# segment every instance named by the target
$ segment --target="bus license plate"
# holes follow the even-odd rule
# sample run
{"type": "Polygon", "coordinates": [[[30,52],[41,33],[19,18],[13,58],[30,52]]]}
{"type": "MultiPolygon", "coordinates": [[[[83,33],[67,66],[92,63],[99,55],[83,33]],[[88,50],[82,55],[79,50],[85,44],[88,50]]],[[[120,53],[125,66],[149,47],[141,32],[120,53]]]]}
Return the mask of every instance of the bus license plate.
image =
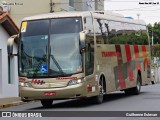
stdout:
{"type": "Polygon", "coordinates": [[[56,92],[44,92],[44,95],[47,96],[55,96],[56,94],[56,92]]]}

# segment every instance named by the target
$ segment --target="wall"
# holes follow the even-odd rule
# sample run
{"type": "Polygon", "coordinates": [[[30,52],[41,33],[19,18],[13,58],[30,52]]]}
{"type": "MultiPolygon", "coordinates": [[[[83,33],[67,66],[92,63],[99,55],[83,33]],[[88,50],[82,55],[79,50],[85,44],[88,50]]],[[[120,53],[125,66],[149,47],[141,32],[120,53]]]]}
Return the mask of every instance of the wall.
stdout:
{"type": "MultiPolygon", "coordinates": [[[[24,17],[31,16],[35,15],[40,14],[50,13],[50,0],[5,0],[8,3],[17,3],[17,5],[10,5],[10,9],[9,14],[18,26],[19,28],[21,21],[24,17]]],[[[68,4],[59,4],[62,3],[69,3],[69,0],[52,0],[55,4],[53,6],[53,11],[55,12],[64,11],[68,11],[69,7],[68,8],[68,4]]],[[[0,4],[1,4],[4,0],[0,0],[0,4]]]]}
{"type": "MultiPolygon", "coordinates": [[[[10,36],[7,33],[1,25],[0,26],[0,52],[1,56],[0,57],[1,57],[0,64],[1,68],[0,66],[0,98],[9,97],[17,97],[18,95],[18,80],[17,63],[17,59],[15,56],[12,61],[12,65],[10,66],[12,66],[11,71],[12,69],[11,75],[13,82],[12,84],[8,84],[8,64],[7,47],[7,41],[10,36]]],[[[16,53],[17,49],[16,44],[14,44],[14,53],[16,53]]]]}

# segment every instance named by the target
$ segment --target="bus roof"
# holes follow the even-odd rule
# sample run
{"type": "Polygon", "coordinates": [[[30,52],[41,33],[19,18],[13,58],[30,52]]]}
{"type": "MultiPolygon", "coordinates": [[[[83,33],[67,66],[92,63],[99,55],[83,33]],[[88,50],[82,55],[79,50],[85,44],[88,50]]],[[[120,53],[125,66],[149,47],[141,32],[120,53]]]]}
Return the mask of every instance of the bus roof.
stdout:
{"type": "Polygon", "coordinates": [[[144,21],[142,20],[129,19],[124,17],[123,15],[116,13],[114,13],[110,11],[86,11],[80,12],[76,11],[72,11],[70,12],[62,12],[50,13],[38,15],[33,16],[24,18],[22,21],[35,20],[44,19],[55,18],[70,17],[79,17],[83,16],[83,17],[87,16],[91,16],[91,12],[93,16],[93,17],[98,18],[117,21],[129,23],[131,23],[145,25],[146,25],[144,21]]]}

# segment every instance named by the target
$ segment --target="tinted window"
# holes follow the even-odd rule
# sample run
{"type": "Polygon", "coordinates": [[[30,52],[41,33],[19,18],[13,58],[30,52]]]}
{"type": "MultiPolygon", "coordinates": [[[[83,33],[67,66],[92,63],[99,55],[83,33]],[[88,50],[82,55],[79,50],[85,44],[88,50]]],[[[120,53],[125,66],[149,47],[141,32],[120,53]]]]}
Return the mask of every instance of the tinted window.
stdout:
{"type": "Polygon", "coordinates": [[[112,44],[125,44],[126,42],[126,38],[124,34],[124,27],[123,23],[114,21],[109,21],[109,43],[112,44]]]}
{"type": "Polygon", "coordinates": [[[94,70],[94,39],[93,24],[92,19],[91,17],[87,17],[85,18],[84,19],[84,26],[87,31],[88,29],[88,32],[86,36],[86,40],[85,47],[86,45],[85,60],[85,74],[88,75],[92,74],[94,70]]]}
{"type": "Polygon", "coordinates": [[[37,21],[23,22],[22,23],[21,32],[21,34],[23,37],[28,36],[26,37],[30,36],[43,35],[48,35],[49,27],[49,20],[39,20],[37,21]],[[23,31],[22,29],[24,29],[23,27],[24,25],[22,24],[25,24],[25,28],[27,30],[23,31]]]}
{"type": "Polygon", "coordinates": [[[146,28],[145,26],[133,24],[127,23],[125,23],[124,26],[125,30],[124,30],[126,38],[127,38],[126,41],[127,44],[136,45],[134,44],[143,45],[148,45],[148,38],[146,28]]]}
{"type": "Polygon", "coordinates": [[[99,44],[104,44],[104,38],[102,37],[103,31],[103,27],[102,29],[103,24],[103,20],[97,19],[95,18],[94,20],[94,24],[96,36],[96,43],[99,44]]]}
{"type": "Polygon", "coordinates": [[[61,18],[57,19],[52,19],[51,22],[51,34],[56,34],[71,33],[79,33],[82,29],[82,27],[81,18],[66,18],[64,19],[61,18]]]}

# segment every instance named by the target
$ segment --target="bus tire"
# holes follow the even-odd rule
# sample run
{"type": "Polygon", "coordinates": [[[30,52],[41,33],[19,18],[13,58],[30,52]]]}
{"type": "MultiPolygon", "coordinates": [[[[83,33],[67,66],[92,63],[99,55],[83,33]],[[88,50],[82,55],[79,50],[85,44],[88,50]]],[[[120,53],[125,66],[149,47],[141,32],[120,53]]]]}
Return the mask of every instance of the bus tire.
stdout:
{"type": "Polygon", "coordinates": [[[51,99],[47,100],[40,100],[43,107],[51,107],[53,102],[53,100],[51,99]]]}
{"type": "Polygon", "coordinates": [[[125,90],[125,94],[128,95],[136,95],[140,94],[141,88],[141,77],[138,73],[137,75],[137,82],[136,87],[130,88],[125,90]]]}
{"type": "Polygon", "coordinates": [[[103,101],[105,91],[105,87],[104,83],[105,81],[104,77],[101,77],[99,82],[99,86],[100,90],[99,91],[99,95],[94,97],[93,98],[93,102],[97,104],[101,104],[103,101]]]}
{"type": "Polygon", "coordinates": [[[137,78],[137,83],[136,87],[133,88],[133,94],[137,95],[140,94],[141,88],[141,77],[138,73],[137,78]]]}
{"type": "Polygon", "coordinates": [[[155,84],[155,82],[153,81],[150,82],[153,84],[155,84]]]}

